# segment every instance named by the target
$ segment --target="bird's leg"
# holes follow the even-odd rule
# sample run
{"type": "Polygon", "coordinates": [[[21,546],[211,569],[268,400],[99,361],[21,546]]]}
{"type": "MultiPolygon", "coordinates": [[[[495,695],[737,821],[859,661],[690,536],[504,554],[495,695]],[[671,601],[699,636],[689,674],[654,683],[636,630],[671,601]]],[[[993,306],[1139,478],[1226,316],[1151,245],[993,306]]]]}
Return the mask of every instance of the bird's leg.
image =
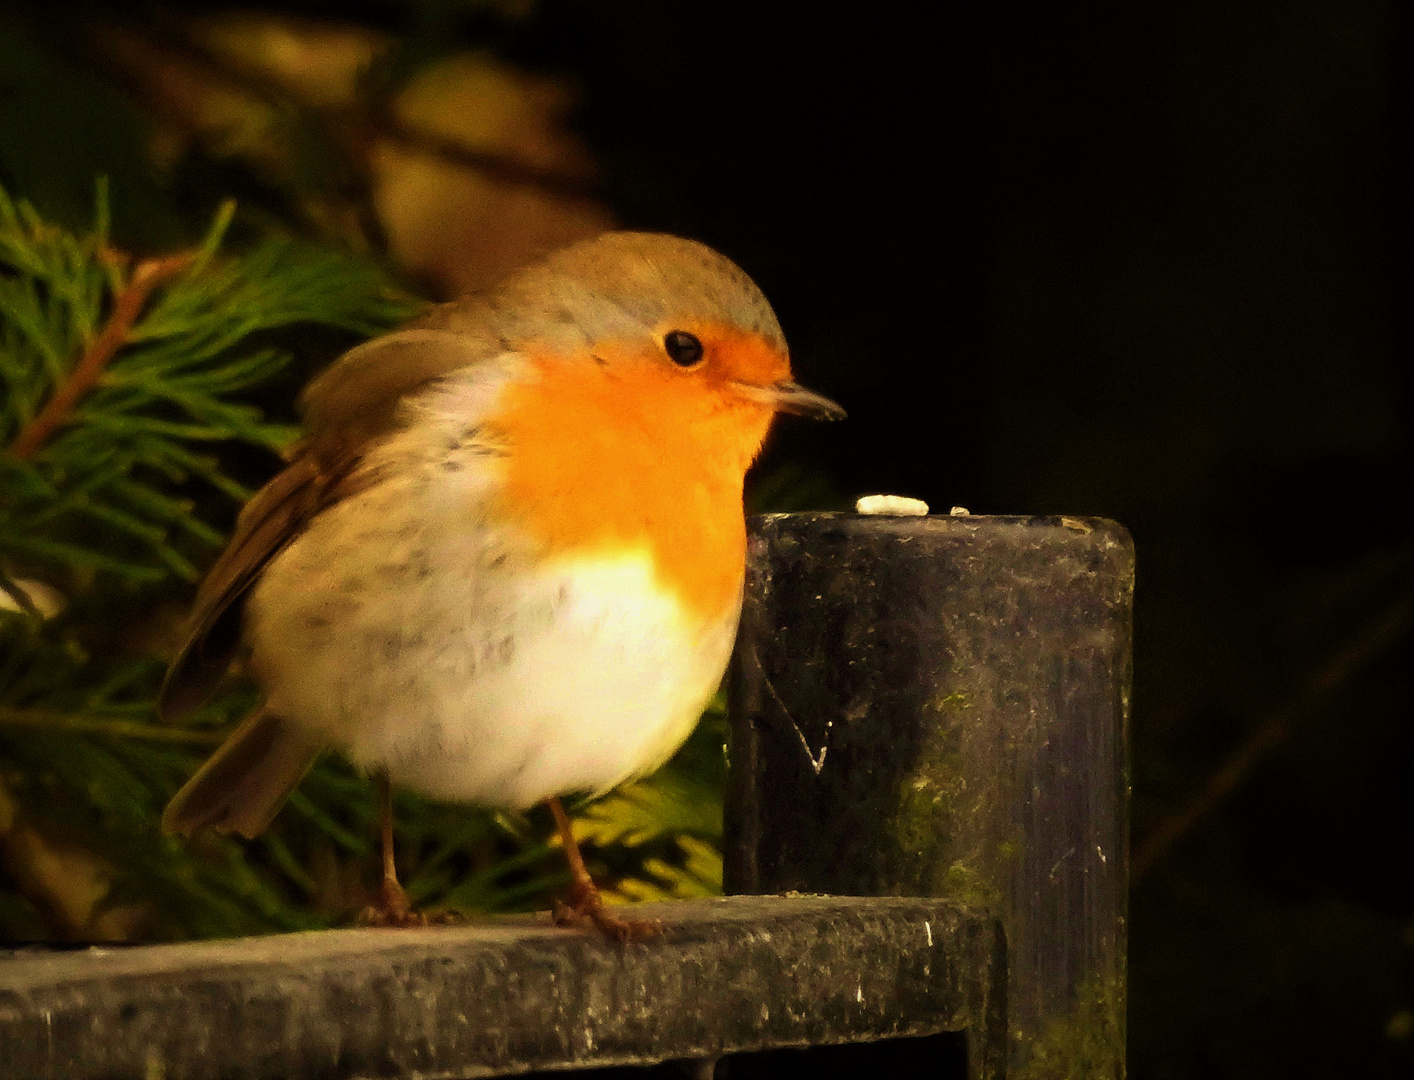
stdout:
{"type": "Polygon", "coordinates": [[[365,910],[358,921],[363,925],[380,926],[425,926],[429,922],[426,916],[414,910],[405,891],[397,879],[394,856],[392,787],[388,773],[384,771],[377,775],[380,815],[380,842],[382,861],[382,877],[378,902],[365,910]]]}
{"type": "Polygon", "coordinates": [[[401,916],[411,910],[411,905],[406,893],[397,879],[395,862],[394,817],[391,781],[387,772],[381,772],[378,778],[380,813],[380,844],[382,863],[382,879],[380,891],[381,906],[386,910],[401,916]]]}
{"type": "Polygon", "coordinates": [[[610,911],[588,872],[573,834],[569,819],[559,799],[553,796],[547,802],[555,819],[573,879],[568,904],[556,902],[553,916],[558,926],[581,925],[588,921],[608,938],[621,942],[662,934],[662,923],[658,920],[625,920],[610,911]]]}

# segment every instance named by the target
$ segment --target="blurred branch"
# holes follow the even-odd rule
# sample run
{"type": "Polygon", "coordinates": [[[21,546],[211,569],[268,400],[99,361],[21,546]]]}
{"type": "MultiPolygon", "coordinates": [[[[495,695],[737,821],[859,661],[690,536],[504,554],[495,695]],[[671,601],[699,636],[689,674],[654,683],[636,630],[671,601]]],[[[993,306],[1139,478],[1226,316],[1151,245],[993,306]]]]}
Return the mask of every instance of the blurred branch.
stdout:
{"type": "Polygon", "coordinates": [[[1170,849],[1244,783],[1257,764],[1291,735],[1297,724],[1319,708],[1364,669],[1388,652],[1405,634],[1414,620],[1414,591],[1401,596],[1383,615],[1366,626],[1349,644],[1335,653],[1307,679],[1295,696],[1260,722],[1210,777],[1184,804],[1167,816],[1137,845],[1131,868],[1131,883],[1136,883],[1169,854],[1170,849]]]}
{"type": "MultiPolygon", "coordinates": [[[[470,147],[460,140],[407,123],[395,113],[390,92],[369,93],[349,106],[313,103],[279,81],[235,63],[197,38],[185,22],[171,17],[137,23],[127,15],[120,32],[141,41],[145,49],[184,62],[227,90],[239,92],[278,112],[296,112],[320,118],[347,158],[360,164],[359,176],[366,179],[369,154],[375,142],[381,139],[478,173],[503,184],[534,187],[553,195],[581,199],[593,195],[593,185],[582,176],[563,170],[542,168],[511,155],[470,147]]],[[[146,106],[168,121],[194,133],[199,126],[181,107],[157,94],[118,52],[104,44],[117,39],[118,27],[98,22],[90,36],[88,51],[127,91],[140,97],[146,106]]],[[[356,195],[365,202],[364,215],[371,213],[371,193],[366,184],[356,195]]]]}
{"type": "Polygon", "coordinates": [[[150,724],[119,719],[108,719],[85,715],[75,715],[52,711],[0,707],[0,725],[17,726],[104,735],[149,741],[202,746],[216,746],[230,734],[230,729],[211,730],[150,724]]]}
{"type": "MultiPolygon", "coordinates": [[[[48,37],[81,54],[100,77],[136,103],[141,110],[193,142],[210,147],[214,137],[190,91],[202,81],[229,94],[234,93],[275,117],[315,112],[272,80],[262,79],[226,61],[193,37],[181,19],[159,12],[127,13],[121,21],[96,16],[76,26],[45,24],[48,37]],[[181,72],[185,93],[175,93],[163,79],[164,69],[181,72]]],[[[236,155],[248,169],[247,182],[253,182],[262,199],[280,215],[306,229],[316,224],[302,205],[279,179],[269,176],[271,161],[252,162],[247,155],[236,155]]],[[[362,241],[373,251],[385,252],[387,245],[365,174],[357,177],[353,190],[344,192],[354,205],[362,241]]],[[[347,180],[352,170],[332,167],[330,173],[347,180]]],[[[347,138],[331,145],[348,154],[347,138]]]]}
{"type": "Polygon", "coordinates": [[[593,193],[592,185],[581,179],[559,171],[540,169],[512,157],[471,148],[456,140],[406,124],[389,112],[366,114],[364,118],[372,134],[460,167],[481,172],[491,179],[509,184],[536,187],[550,194],[584,199],[593,193]]]}

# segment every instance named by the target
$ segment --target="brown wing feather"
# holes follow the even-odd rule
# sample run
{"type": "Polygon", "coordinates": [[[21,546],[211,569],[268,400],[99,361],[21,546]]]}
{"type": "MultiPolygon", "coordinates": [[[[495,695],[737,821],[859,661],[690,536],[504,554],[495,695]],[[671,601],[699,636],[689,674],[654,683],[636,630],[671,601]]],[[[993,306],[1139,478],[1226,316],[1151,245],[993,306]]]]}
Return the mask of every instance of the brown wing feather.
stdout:
{"type": "Polygon", "coordinates": [[[301,531],[307,521],[326,503],[331,479],[311,456],[302,456],[275,477],[253,497],[240,514],[233,537],[201,585],[188,626],[188,632],[168,672],[158,701],[162,717],[172,719],[185,715],[203,703],[226,672],[239,642],[241,599],[266,564],[301,531]]]}
{"type": "Polygon", "coordinates": [[[234,831],[250,839],[262,833],[316,759],[322,747],[295,726],[261,709],[245,720],[170,801],[161,819],[164,832],[188,835],[205,827],[225,832],[234,831]]]}
{"type": "Polygon", "coordinates": [[[363,344],[340,357],[308,386],[301,400],[312,452],[324,461],[342,459],[395,425],[398,403],[433,380],[473,364],[501,350],[497,341],[470,329],[452,329],[429,323],[434,317],[445,321],[455,311],[480,310],[471,300],[455,305],[447,305],[407,328],[363,344]]]}

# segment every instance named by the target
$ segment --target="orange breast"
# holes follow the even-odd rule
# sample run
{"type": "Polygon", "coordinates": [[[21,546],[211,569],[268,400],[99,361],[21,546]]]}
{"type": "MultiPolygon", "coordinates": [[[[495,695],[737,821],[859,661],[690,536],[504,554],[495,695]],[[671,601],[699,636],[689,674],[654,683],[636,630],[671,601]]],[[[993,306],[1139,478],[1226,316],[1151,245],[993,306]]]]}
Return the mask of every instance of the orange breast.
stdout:
{"type": "Polygon", "coordinates": [[[651,557],[657,577],[689,610],[705,620],[719,618],[737,598],[744,566],[745,530],[742,501],[743,475],[758,449],[771,419],[770,411],[732,397],[649,358],[621,354],[607,347],[594,350],[606,363],[543,356],[531,361],[538,377],[506,388],[497,416],[487,424],[507,450],[505,483],[497,511],[529,532],[548,555],[615,555],[642,550],[651,557]]]}

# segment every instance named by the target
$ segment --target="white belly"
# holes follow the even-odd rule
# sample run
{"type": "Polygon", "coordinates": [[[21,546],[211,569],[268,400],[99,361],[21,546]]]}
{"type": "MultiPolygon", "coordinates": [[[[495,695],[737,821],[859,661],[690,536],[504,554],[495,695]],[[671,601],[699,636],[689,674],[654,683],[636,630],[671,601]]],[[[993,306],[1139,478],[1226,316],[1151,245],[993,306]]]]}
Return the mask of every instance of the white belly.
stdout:
{"type": "Polygon", "coordinates": [[[326,511],[268,567],[247,603],[247,634],[254,672],[266,687],[270,709],[318,734],[365,769],[386,768],[394,781],[440,798],[522,808],[559,793],[602,790],[661,764],[686,737],[722,676],[736,631],[736,609],[707,628],[694,627],[675,598],[658,584],[646,555],[632,553],[609,559],[574,559],[532,568],[515,538],[459,527],[426,502],[426,491],[386,483],[326,511]]]}

